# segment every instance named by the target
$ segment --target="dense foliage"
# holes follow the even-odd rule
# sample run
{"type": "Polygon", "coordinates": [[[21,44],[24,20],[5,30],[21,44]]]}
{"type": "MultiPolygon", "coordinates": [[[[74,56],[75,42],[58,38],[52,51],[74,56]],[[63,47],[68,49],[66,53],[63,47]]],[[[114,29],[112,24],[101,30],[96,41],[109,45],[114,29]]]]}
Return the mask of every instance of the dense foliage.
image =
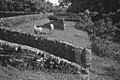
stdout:
{"type": "Polygon", "coordinates": [[[59,0],[60,3],[65,3],[63,4],[68,5],[70,2],[71,4],[68,10],[70,12],[77,12],[77,13],[81,11],[84,11],[86,9],[90,9],[88,10],[95,11],[104,13],[108,13],[112,11],[113,12],[114,12],[118,9],[120,8],[120,1],[118,0],[59,0]]]}
{"type": "Polygon", "coordinates": [[[110,58],[120,63],[120,53],[119,55],[120,51],[120,45],[116,40],[118,39],[118,35],[117,31],[118,32],[120,33],[119,29],[113,24],[113,18],[114,14],[110,15],[112,14],[106,14],[103,16],[105,17],[97,21],[93,22],[92,23],[91,18],[89,18],[90,16],[83,13],[82,17],[81,14],[79,19],[81,20],[75,25],[76,28],[81,29],[88,32],[89,36],[90,36],[90,40],[92,44],[91,47],[94,54],[101,57],[105,57],[110,58]]]}
{"type": "Polygon", "coordinates": [[[110,58],[118,62],[119,64],[120,62],[119,58],[120,60],[120,53],[119,55],[120,51],[120,45],[116,43],[114,43],[111,41],[103,39],[98,38],[93,41],[92,42],[92,46],[91,44],[92,50],[95,54],[96,55],[101,57],[105,57],[110,58]]]}
{"type": "Polygon", "coordinates": [[[89,36],[90,36],[90,40],[92,44],[91,47],[94,54],[98,56],[110,58],[120,63],[120,46],[119,42],[120,36],[119,38],[120,32],[120,8],[120,1],[118,0],[67,0],[65,1],[63,0],[63,3],[70,2],[71,4],[68,9],[67,11],[70,12],[79,13],[79,21],[75,26],[76,28],[81,29],[88,32],[89,36]],[[86,15],[84,12],[82,13],[79,12],[85,11],[87,8],[88,10],[98,12],[98,15],[94,16],[86,15]]]}
{"type": "Polygon", "coordinates": [[[92,21],[90,24],[90,20],[86,21],[84,21],[84,19],[79,22],[75,27],[80,28],[78,29],[82,29],[86,31],[90,34],[97,36],[103,39],[110,39],[110,36],[112,38],[115,34],[116,28],[113,24],[112,26],[112,20],[109,18],[105,18],[107,19],[102,19],[98,21],[97,21],[92,24],[92,21]]]}
{"type": "Polygon", "coordinates": [[[104,16],[103,17],[104,13],[106,15],[110,14],[109,15],[112,19],[113,20],[113,24],[119,21],[120,21],[120,14],[119,16],[120,12],[120,0],[59,0],[60,4],[66,5],[69,6],[67,10],[67,12],[70,12],[77,13],[85,11],[87,9],[93,12],[98,12],[99,14],[93,18],[94,22],[96,20],[102,19],[104,16]],[[67,5],[70,4],[71,3],[71,5],[67,5]]]}
{"type": "Polygon", "coordinates": [[[53,4],[51,2],[47,1],[47,2],[44,0],[0,0],[0,11],[17,11],[32,12],[50,12],[52,10],[53,6],[53,4]]]}

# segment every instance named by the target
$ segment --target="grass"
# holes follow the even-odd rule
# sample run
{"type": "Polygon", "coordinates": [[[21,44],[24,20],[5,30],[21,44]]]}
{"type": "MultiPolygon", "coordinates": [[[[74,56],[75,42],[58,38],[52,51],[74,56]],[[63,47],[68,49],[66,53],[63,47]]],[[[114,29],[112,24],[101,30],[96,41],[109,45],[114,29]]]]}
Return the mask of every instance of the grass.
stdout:
{"type": "MultiPolygon", "coordinates": [[[[89,37],[88,36],[86,32],[78,30],[73,27],[75,24],[75,22],[66,21],[66,23],[65,21],[66,26],[64,31],[60,30],[54,30],[51,34],[47,33],[49,34],[41,34],[40,36],[48,37],[49,38],[53,38],[63,41],[65,41],[74,45],[78,47],[90,47],[89,37]]],[[[42,25],[46,23],[47,23],[51,22],[47,19],[42,19],[44,20],[34,21],[30,23],[20,25],[16,27],[11,27],[17,30],[21,30],[28,33],[33,34],[35,35],[32,25],[37,24],[38,25],[42,25]]]]}
{"type": "Polygon", "coordinates": [[[91,65],[90,70],[91,74],[90,75],[92,80],[119,80],[120,78],[120,69],[119,71],[120,67],[120,64],[115,62],[111,59],[105,58],[101,58],[97,56],[93,56],[93,58],[91,62],[92,62],[92,67],[91,65]]]}
{"type": "Polygon", "coordinates": [[[9,65],[5,66],[2,66],[0,63],[0,80],[83,80],[81,75],[66,74],[57,73],[53,72],[48,72],[47,70],[43,71],[39,71],[27,70],[20,70],[16,68],[9,65]]]}

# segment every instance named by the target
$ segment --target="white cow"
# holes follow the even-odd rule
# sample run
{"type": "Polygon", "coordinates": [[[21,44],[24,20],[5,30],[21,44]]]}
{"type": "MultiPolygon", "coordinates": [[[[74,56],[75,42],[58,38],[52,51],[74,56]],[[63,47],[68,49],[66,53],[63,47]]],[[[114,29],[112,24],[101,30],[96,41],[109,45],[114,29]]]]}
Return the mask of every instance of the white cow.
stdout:
{"type": "Polygon", "coordinates": [[[34,30],[35,34],[37,34],[38,35],[43,33],[43,28],[39,26],[35,25],[33,25],[34,30]]]}

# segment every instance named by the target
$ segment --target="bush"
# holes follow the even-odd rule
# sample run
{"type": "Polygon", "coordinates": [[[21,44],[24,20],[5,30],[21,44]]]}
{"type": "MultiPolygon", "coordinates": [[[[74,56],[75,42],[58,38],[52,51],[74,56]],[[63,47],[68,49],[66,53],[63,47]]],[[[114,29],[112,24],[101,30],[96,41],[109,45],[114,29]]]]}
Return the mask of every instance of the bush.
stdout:
{"type": "Polygon", "coordinates": [[[108,39],[108,40],[112,39],[115,34],[116,28],[113,24],[112,26],[112,20],[109,18],[105,18],[107,19],[102,19],[93,23],[92,23],[89,18],[88,20],[81,19],[80,22],[75,25],[76,28],[81,29],[88,32],[89,35],[91,35],[91,34],[101,38],[104,39],[108,39]]]}
{"type": "Polygon", "coordinates": [[[92,50],[95,54],[99,56],[104,57],[106,56],[110,58],[114,58],[115,54],[119,54],[120,50],[118,49],[120,49],[120,45],[112,42],[113,41],[110,41],[106,40],[98,38],[96,40],[92,41],[92,45],[90,46],[92,46],[92,50]]]}
{"type": "Polygon", "coordinates": [[[94,54],[101,57],[105,57],[110,58],[118,62],[120,62],[120,45],[114,42],[114,35],[117,35],[115,34],[117,29],[116,28],[112,23],[112,21],[109,17],[105,17],[105,18],[95,22],[93,24],[89,23],[90,21],[90,19],[86,17],[87,18],[80,18],[80,22],[75,25],[76,28],[81,29],[88,32],[89,36],[90,36],[90,40],[92,44],[91,43],[92,50],[94,54]]]}

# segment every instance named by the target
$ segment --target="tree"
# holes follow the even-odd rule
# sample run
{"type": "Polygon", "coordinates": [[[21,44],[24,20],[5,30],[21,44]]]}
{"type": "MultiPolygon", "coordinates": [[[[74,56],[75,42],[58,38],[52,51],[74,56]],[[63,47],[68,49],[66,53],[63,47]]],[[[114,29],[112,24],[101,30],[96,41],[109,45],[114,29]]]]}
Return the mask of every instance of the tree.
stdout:
{"type": "Polygon", "coordinates": [[[68,6],[75,0],[58,0],[59,4],[59,6],[65,7],[63,6],[68,6]]]}
{"type": "MultiPolygon", "coordinates": [[[[109,13],[110,11],[113,12],[120,8],[120,1],[118,0],[67,0],[68,3],[68,1],[71,2],[71,5],[68,10],[70,12],[80,13],[78,12],[83,11],[86,9],[88,9],[92,11],[96,11],[102,13],[109,13]]],[[[64,0],[63,1],[65,4],[64,0]]]]}

